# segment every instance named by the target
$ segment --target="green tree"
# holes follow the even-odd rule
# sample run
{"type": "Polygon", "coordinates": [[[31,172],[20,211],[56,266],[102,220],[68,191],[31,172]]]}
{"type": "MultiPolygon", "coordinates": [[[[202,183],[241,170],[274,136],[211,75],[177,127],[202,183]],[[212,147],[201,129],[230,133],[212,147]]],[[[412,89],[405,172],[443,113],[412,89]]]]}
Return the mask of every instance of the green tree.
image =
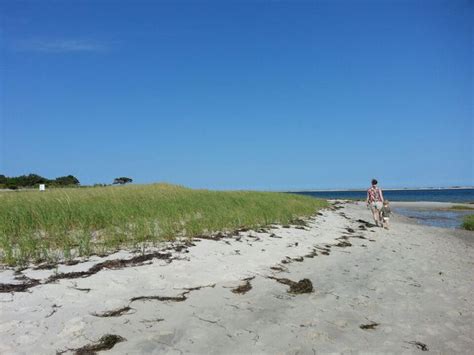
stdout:
{"type": "Polygon", "coordinates": [[[79,180],[75,177],[72,175],[67,175],[69,176],[64,176],[56,178],[54,181],[55,184],[59,186],[69,186],[74,185],[76,186],[80,184],[79,180]]]}
{"type": "Polygon", "coordinates": [[[8,180],[9,185],[13,185],[19,187],[31,187],[36,186],[40,184],[46,184],[50,182],[51,181],[43,177],[36,174],[30,174],[28,175],[20,175],[22,176],[8,178],[9,182],[8,180]]]}
{"type": "Polygon", "coordinates": [[[121,185],[125,184],[133,182],[134,181],[130,178],[126,177],[118,177],[120,178],[115,178],[113,182],[113,184],[123,184],[121,185]]]}

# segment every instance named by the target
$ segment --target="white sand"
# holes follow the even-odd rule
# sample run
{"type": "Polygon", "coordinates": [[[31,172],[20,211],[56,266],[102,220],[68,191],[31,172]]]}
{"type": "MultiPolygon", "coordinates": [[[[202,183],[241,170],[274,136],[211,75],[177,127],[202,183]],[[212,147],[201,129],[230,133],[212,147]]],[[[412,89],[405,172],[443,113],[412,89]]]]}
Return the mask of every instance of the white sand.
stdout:
{"type": "MultiPolygon", "coordinates": [[[[429,227],[408,223],[406,218],[396,216],[389,231],[378,228],[359,230],[358,218],[370,221],[370,213],[362,204],[350,203],[340,210],[323,212],[323,216],[315,216],[307,230],[280,228],[269,231],[282,238],[270,238],[268,233],[245,232],[240,239],[203,240],[188,249],[188,253],[174,253],[180,260],[156,260],[145,265],[113,270],[104,269],[89,277],[63,280],[30,288],[28,292],[0,293],[0,354],[49,354],[94,343],[104,334],[116,334],[126,339],[107,352],[119,354],[175,354],[188,353],[201,354],[244,353],[287,354],[322,352],[369,352],[416,353],[425,344],[429,350],[439,353],[470,353],[474,347],[474,258],[473,249],[474,233],[429,227]],[[314,293],[293,295],[287,293],[288,287],[266,276],[286,278],[296,281],[307,277],[314,285],[314,293]],[[314,249],[341,242],[336,239],[344,235],[361,236],[367,239],[350,238],[351,247],[330,247],[329,255],[321,255],[322,249],[317,249],[317,256],[287,263],[280,261],[307,255],[314,249]],[[243,278],[256,277],[250,281],[252,288],[246,294],[234,294],[231,288],[244,284],[243,278]],[[130,300],[139,296],[184,297],[182,302],[157,300],[130,300]],[[99,317],[92,315],[128,306],[130,310],[117,317],[99,317]],[[360,325],[378,323],[373,329],[363,330],[360,325]],[[279,265],[286,271],[277,271],[270,268],[279,265]],[[347,233],[346,227],[354,229],[356,233],[347,233]],[[200,286],[197,290],[185,291],[200,286]]],[[[60,272],[83,271],[102,260],[96,256],[87,263],[60,267],[60,272]]],[[[23,275],[45,281],[56,270],[24,270],[23,275]]],[[[15,275],[7,270],[0,273],[0,283],[13,283],[15,275]]],[[[130,253],[122,252],[107,258],[130,258],[130,253]]]]}

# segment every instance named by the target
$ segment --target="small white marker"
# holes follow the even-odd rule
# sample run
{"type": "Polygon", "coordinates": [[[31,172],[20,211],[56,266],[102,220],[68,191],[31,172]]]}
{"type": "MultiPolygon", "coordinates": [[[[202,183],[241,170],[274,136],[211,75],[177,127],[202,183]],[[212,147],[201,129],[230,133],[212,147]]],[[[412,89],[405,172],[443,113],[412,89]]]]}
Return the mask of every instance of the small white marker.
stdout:
{"type": "Polygon", "coordinates": [[[39,191],[45,191],[45,184],[39,184],[39,191]]]}

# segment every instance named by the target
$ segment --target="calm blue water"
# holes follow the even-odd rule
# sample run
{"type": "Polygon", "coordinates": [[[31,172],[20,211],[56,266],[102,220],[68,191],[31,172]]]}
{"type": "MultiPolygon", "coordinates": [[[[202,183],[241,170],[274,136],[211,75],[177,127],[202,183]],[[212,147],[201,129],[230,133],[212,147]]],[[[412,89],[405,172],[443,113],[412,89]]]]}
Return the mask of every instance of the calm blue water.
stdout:
{"type": "MultiPolygon", "coordinates": [[[[466,203],[474,203],[474,189],[449,189],[442,190],[435,189],[431,190],[391,190],[383,192],[385,198],[391,201],[430,201],[443,202],[466,203]]],[[[408,217],[417,219],[421,224],[432,226],[447,228],[460,228],[463,218],[467,215],[474,213],[473,211],[457,211],[410,208],[393,208],[394,212],[408,217]]],[[[351,199],[366,200],[366,191],[330,191],[304,192],[296,192],[299,194],[307,195],[319,198],[332,199],[351,199]]]]}
{"type": "Polygon", "coordinates": [[[419,209],[409,208],[397,208],[393,208],[394,212],[404,216],[416,219],[419,223],[431,226],[446,228],[459,228],[461,225],[465,216],[469,215],[474,213],[474,211],[456,211],[434,210],[419,209]]]}
{"type": "MultiPolygon", "coordinates": [[[[447,189],[441,190],[437,189],[429,190],[388,190],[383,192],[385,198],[392,201],[426,201],[449,202],[461,202],[465,203],[474,202],[474,188],[472,189],[447,189]]],[[[366,200],[366,191],[304,191],[295,193],[329,199],[355,199],[366,200]]]]}

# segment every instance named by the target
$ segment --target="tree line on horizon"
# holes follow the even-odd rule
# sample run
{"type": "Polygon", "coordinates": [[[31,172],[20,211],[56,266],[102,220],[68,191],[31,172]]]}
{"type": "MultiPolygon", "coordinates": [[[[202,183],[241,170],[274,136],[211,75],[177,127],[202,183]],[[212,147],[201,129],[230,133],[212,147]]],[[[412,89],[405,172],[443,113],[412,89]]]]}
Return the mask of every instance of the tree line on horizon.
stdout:
{"type": "Polygon", "coordinates": [[[71,175],[64,176],[58,177],[54,179],[49,179],[39,175],[35,174],[31,174],[12,177],[8,177],[0,174],[0,188],[14,189],[25,188],[38,187],[41,183],[51,187],[62,187],[79,186],[80,182],[75,176],[71,175]]]}
{"type": "MultiPolygon", "coordinates": [[[[32,174],[24,175],[13,177],[8,177],[4,175],[0,174],[0,189],[4,188],[14,190],[21,188],[32,188],[37,187],[41,184],[44,184],[49,187],[76,187],[80,186],[80,182],[74,175],[61,176],[54,179],[49,179],[44,177],[37,174],[32,174]]],[[[132,178],[124,177],[119,177],[114,179],[113,184],[119,184],[121,185],[133,182],[132,178]]],[[[96,184],[93,186],[107,186],[107,184],[96,184]]]]}

